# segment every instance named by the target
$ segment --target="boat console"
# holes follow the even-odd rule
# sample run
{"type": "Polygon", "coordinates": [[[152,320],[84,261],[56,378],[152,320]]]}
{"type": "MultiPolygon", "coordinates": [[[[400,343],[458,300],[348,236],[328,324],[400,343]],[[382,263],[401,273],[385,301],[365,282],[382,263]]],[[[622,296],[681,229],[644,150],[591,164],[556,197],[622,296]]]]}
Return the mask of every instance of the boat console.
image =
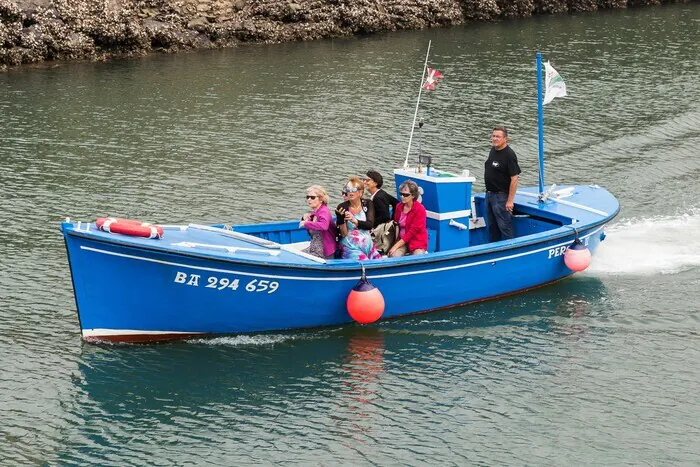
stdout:
{"type": "Polygon", "coordinates": [[[472,214],[472,185],[475,180],[466,170],[459,175],[431,168],[406,168],[394,170],[397,194],[402,183],[408,180],[413,180],[420,188],[423,194],[420,200],[427,212],[427,226],[429,233],[429,251],[433,252],[451,250],[470,246],[470,223],[472,228],[483,225],[483,218],[479,222],[472,214]]]}

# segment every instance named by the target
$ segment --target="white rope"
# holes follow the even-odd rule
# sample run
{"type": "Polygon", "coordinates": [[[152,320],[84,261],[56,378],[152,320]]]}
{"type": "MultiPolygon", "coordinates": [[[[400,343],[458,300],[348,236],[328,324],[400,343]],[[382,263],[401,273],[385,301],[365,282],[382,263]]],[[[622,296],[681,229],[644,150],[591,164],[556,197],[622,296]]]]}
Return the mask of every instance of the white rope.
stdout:
{"type": "Polygon", "coordinates": [[[203,230],[220,234],[265,247],[273,249],[278,249],[282,246],[278,243],[274,242],[247,234],[243,233],[210,226],[197,224],[189,224],[188,228],[199,230],[203,230]]]}
{"type": "Polygon", "coordinates": [[[190,248],[223,249],[230,253],[242,252],[263,254],[271,256],[277,256],[282,252],[278,250],[273,251],[269,250],[254,248],[239,247],[222,245],[199,243],[183,241],[178,243],[173,243],[170,245],[179,247],[190,248]]]}
{"type": "Polygon", "coordinates": [[[250,235],[239,232],[222,229],[204,225],[190,224],[189,227],[194,229],[203,230],[214,232],[259,245],[271,249],[281,249],[297,256],[303,257],[312,261],[325,264],[327,261],[323,258],[318,257],[295,249],[288,245],[281,244],[250,235]]]}

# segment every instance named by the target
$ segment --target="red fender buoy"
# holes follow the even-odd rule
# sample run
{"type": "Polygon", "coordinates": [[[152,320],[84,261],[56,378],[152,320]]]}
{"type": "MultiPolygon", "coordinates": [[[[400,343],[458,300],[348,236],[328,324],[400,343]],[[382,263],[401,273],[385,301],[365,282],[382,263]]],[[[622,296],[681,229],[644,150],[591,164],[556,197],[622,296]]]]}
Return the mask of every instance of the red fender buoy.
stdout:
{"type": "Polygon", "coordinates": [[[568,248],[564,254],[564,261],[566,266],[574,272],[579,272],[584,270],[591,264],[591,254],[588,248],[577,238],[568,248]]]}
{"type": "Polygon", "coordinates": [[[143,223],[140,221],[126,219],[114,218],[98,218],[96,222],[97,229],[112,233],[117,233],[125,235],[149,238],[156,238],[160,239],[163,235],[163,231],[162,227],[148,223],[143,223]]]}
{"type": "Polygon", "coordinates": [[[363,268],[362,277],[350,292],[347,299],[346,305],[349,315],[357,322],[363,324],[367,324],[375,322],[382,316],[385,306],[384,298],[380,291],[369,282],[365,276],[364,266],[363,268]]]}

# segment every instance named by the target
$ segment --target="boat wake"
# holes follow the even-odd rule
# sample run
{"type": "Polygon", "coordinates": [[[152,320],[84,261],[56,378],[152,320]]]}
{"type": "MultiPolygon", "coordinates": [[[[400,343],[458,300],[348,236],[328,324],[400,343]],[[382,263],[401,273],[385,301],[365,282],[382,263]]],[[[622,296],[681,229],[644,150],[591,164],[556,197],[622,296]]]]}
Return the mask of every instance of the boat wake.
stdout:
{"type": "Polygon", "coordinates": [[[639,275],[676,274],[696,268],[700,265],[700,210],[693,210],[692,212],[677,216],[624,220],[606,228],[606,239],[599,247],[586,273],[598,275],[610,274],[619,275],[639,275]]]}
{"type": "Polygon", "coordinates": [[[245,347],[267,346],[271,346],[295,339],[299,336],[291,335],[276,334],[274,335],[243,335],[227,336],[212,338],[196,338],[187,340],[188,343],[209,345],[216,346],[245,347]]]}

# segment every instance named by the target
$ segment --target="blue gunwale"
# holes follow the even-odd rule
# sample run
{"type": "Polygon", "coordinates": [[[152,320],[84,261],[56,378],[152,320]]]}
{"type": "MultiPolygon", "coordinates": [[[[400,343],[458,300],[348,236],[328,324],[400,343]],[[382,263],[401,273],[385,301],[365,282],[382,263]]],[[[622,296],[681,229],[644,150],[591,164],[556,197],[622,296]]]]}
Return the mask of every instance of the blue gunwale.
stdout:
{"type": "MultiPolygon", "coordinates": [[[[361,262],[367,270],[383,269],[402,266],[406,264],[424,264],[473,257],[495,253],[547,243],[561,239],[569,243],[575,234],[573,229],[569,226],[562,226],[545,233],[537,233],[500,242],[501,244],[495,247],[490,244],[479,245],[441,252],[437,252],[419,256],[406,256],[398,258],[385,258],[361,262]]],[[[325,264],[313,263],[273,263],[248,259],[234,258],[201,251],[195,252],[175,250],[167,246],[151,245],[137,245],[132,242],[122,240],[115,235],[111,238],[98,238],[90,232],[75,231],[70,228],[74,225],[70,223],[63,223],[63,230],[68,235],[82,237],[95,242],[120,246],[135,251],[149,251],[202,259],[213,260],[230,264],[239,264],[271,268],[315,270],[328,271],[358,271],[359,263],[354,260],[332,260],[325,264]]],[[[619,209],[607,219],[577,228],[579,237],[586,237],[591,231],[613,219],[619,213],[619,209]]],[[[296,220],[289,223],[296,225],[296,220]]]]}
{"type": "MultiPolygon", "coordinates": [[[[585,236],[592,230],[609,222],[618,215],[620,208],[616,201],[613,206],[600,206],[616,208],[605,217],[583,213],[576,222],[567,224],[542,232],[535,233],[500,242],[475,245],[418,256],[406,256],[399,258],[386,258],[364,261],[364,265],[367,270],[385,269],[407,265],[426,264],[457,259],[469,258],[548,243],[561,239],[573,238],[575,229],[579,236],[585,236]]],[[[324,264],[312,262],[308,260],[300,261],[300,257],[292,256],[293,260],[287,260],[278,262],[248,257],[242,258],[231,257],[222,253],[206,251],[193,251],[174,247],[159,240],[151,240],[106,233],[96,229],[92,223],[91,231],[75,230],[73,223],[63,223],[62,229],[65,234],[84,238],[101,243],[118,245],[139,251],[144,250],[224,262],[230,264],[239,264],[272,268],[330,271],[356,271],[360,268],[358,262],[353,260],[332,260],[324,264]]],[[[543,206],[535,201],[521,195],[516,195],[516,211],[555,223],[571,222],[573,209],[554,205],[550,203],[543,206]]],[[[254,228],[264,231],[270,229],[297,230],[298,220],[273,223],[254,224],[254,228]]],[[[474,199],[483,200],[484,194],[477,194],[474,199]]],[[[174,235],[176,231],[166,230],[166,235],[174,235]]],[[[234,230],[241,227],[251,227],[251,225],[234,226],[234,230]]],[[[526,188],[520,191],[537,189],[526,188]]]]}

